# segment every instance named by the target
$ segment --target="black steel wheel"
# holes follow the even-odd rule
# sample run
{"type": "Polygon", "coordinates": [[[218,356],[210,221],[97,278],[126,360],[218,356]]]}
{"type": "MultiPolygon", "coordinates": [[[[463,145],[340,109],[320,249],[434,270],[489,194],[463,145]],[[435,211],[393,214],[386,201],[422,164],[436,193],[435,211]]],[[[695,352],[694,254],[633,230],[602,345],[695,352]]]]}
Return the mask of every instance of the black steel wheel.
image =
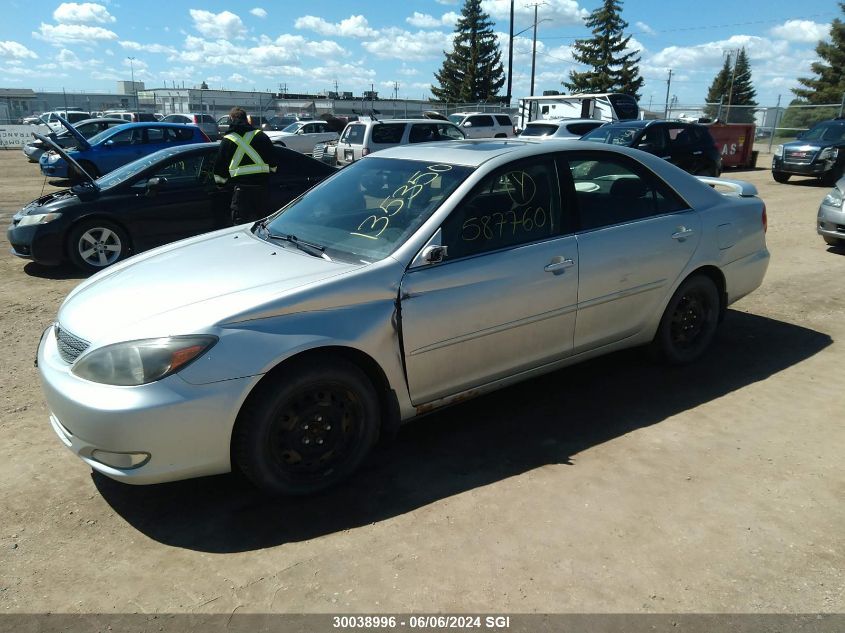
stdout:
{"type": "Polygon", "coordinates": [[[775,181],[779,183],[785,183],[789,181],[791,175],[790,174],[778,171],[772,171],[772,176],[775,181]]]}
{"type": "Polygon", "coordinates": [[[127,256],[129,251],[129,239],[125,232],[115,224],[105,220],[93,219],[83,221],[73,228],[68,239],[68,250],[69,256],[74,265],[86,272],[96,272],[116,263],[127,256]]]}
{"type": "Polygon", "coordinates": [[[238,467],[257,486],[273,494],[299,495],[312,493],[329,487],[345,479],[359,466],[377,440],[380,423],[380,414],[376,392],[366,375],[356,366],[341,359],[316,364],[294,363],[282,374],[260,386],[257,392],[251,395],[238,420],[233,438],[233,456],[238,467]]]}
{"type": "Polygon", "coordinates": [[[696,275],[684,281],[671,298],[665,311],[652,345],[658,356],[670,364],[678,365],[693,362],[703,355],[712,341],[718,327],[720,306],[718,291],[713,281],[708,276],[696,275]]]}

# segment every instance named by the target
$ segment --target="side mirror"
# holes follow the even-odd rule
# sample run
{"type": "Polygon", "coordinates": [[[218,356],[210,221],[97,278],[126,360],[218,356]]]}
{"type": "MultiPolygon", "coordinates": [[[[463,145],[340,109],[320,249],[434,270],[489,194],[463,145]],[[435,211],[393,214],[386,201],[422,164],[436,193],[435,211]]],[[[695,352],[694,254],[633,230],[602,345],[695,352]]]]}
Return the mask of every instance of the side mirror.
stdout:
{"type": "Polygon", "coordinates": [[[115,144],[115,141],[111,139],[105,141],[104,146],[108,148],[112,148],[115,144]]]}
{"type": "Polygon", "coordinates": [[[147,180],[145,191],[146,196],[155,196],[159,190],[163,188],[167,183],[167,179],[163,177],[153,177],[147,180]]]}
{"type": "Polygon", "coordinates": [[[461,125],[464,127],[472,127],[472,123],[470,122],[465,122],[461,125]]]}
{"type": "Polygon", "coordinates": [[[448,250],[447,246],[439,245],[430,245],[423,250],[422,257],[425,262],[429,264],[435,264],[440,263],[448,256],[448,250]]]}

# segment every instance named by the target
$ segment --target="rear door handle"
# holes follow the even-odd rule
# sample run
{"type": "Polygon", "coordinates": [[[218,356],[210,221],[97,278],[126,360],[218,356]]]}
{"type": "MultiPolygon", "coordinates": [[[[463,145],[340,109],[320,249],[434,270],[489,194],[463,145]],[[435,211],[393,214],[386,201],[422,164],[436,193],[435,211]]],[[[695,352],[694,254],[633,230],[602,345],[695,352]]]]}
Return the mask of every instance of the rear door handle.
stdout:
{"type": "Polygon", "coordinates": [[[684,227],[678,227],[678,230],[674,233],[673,233],[671,237],[676,240],[682,241],[693,234],[695,230],[684,227]]]}
{"type": "Polygon", "coordinates": [[[560,261],[554,261],[548,264],[544,267],[544,271],[548,272],[552,272],[561,271],[567,268],[574,266],[574,260],[566,258],[568,259],[560,259],[560,261]]]}

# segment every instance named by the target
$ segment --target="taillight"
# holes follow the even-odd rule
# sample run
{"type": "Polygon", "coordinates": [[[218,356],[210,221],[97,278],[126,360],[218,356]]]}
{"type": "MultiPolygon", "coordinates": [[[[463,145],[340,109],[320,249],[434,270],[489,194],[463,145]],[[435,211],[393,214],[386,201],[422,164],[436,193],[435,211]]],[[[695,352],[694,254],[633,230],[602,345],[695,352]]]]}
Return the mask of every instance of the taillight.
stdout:
{"type": "Polygon", "coordinates": [[[192,117],[193,119],[193,123],[198,125],[199,123],[199,118],[197,115],[193,115],[192,117]]]}
{"type": "Polygon", "coordinates": [[[763,208],[762,215],[761,219],[764,232],[765,234],[767,231],[767,213],[765,204],[763,204],[763,208]]]}
{"type": "Polygon", "coordinates": [[[362,156],[365,156],[369,154],[369,149],[365,147],[366,148],[362,148],[362,156]]]}

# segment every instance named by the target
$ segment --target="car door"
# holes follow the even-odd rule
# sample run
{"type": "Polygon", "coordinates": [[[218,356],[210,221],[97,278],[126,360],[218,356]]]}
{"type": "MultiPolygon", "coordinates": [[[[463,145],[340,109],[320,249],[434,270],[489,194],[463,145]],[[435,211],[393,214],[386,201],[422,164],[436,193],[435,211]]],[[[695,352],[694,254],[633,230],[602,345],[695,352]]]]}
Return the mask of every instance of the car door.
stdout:
{"type": "Polygon", "coordinates": [[[669,141],[669,146],[670,162],[690,173],[696,173],[701,163],[702,151],[694,146],[695,138],[692,131],[688,125],[680,124],[666,125],[666,130],[669,141]]]}
{"type": "Polygon", "coordinates": [[[96,165],[102,174],[108,173],[116,168],[139,158],[145,154],[144,132],[143,128],[132,127],[127,129],[120,130],[104,141],[96,150],[97,158],[96,165]]]}
{"type": "Polygon", "coordinates": [[[223,223],[222,211],[215,207],[215,198],[219,193],[213,182],[212,170],[216,152],[198,151],[177,154],[144,173],[141,178],[132,183],[131,188],[135,194],[136,202],[132,211],[133,239],[141,250],[219,228],[223,223]],[[156,188],[149,181],[153,178],[159,178],[159,183],[156,188]]]}
{"type": "Polygon", "coordinates": [[[572,352],[578,285],[578,257],[576,237],[570,233],[568,215],[561,208],[555,163],[550,157],[540,157],[509,164],[484,178],[453,211],[432,240],[448,248],[442,263],[412,265],[402,280],[400,292],[403,346],[410,397],[417,406],[565,357],[572,352]]]}
{"type": "Polygon", "coordinates": [[[578,213],[577,231],[579,262],[578,316],[575,330],[574,349],[579,352],[609,344],[637,334],[646,326],[694,254],[701,237],[700,216],[652,172],[629,157],[603,152],[576,152],[564,155],[559,167],[572,173],[571,195],[578,213]]]}

